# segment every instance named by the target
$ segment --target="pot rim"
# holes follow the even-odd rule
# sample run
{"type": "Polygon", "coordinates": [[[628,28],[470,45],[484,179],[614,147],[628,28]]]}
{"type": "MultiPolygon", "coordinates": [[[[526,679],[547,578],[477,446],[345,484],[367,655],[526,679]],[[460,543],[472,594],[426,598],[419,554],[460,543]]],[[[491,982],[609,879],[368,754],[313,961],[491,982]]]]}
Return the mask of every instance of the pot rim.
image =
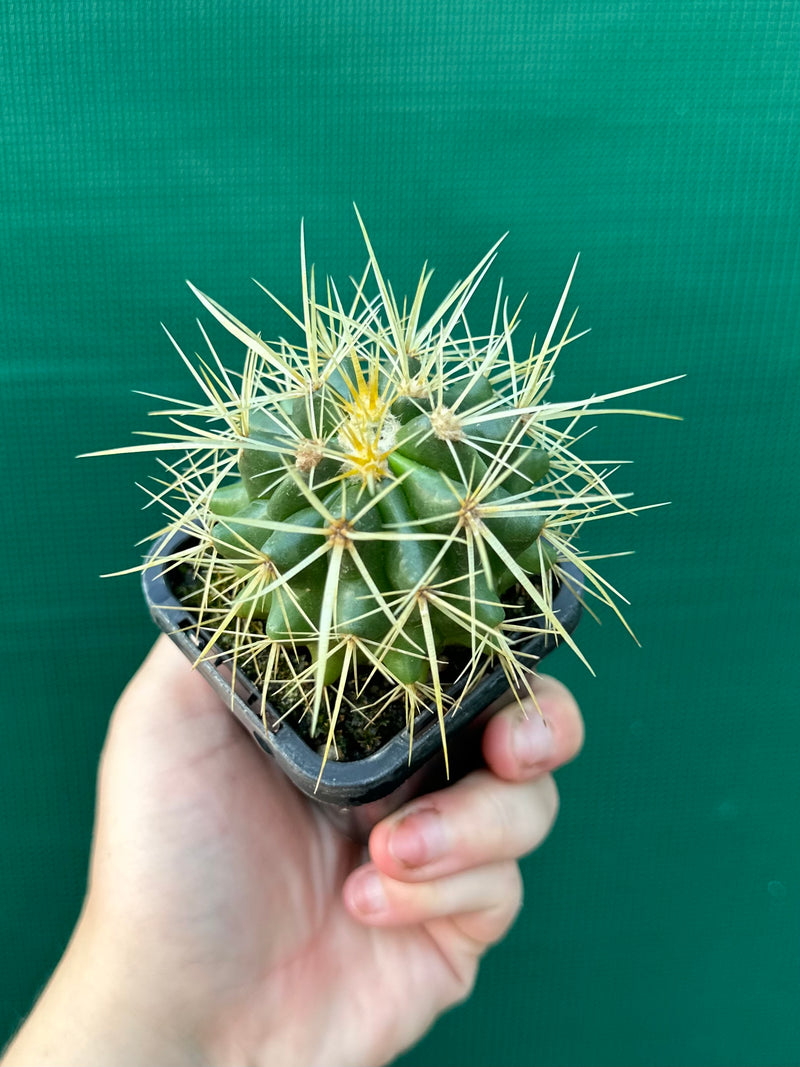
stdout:
{"type": "MultiPolygon", "coordinates": [[[[416,717],[411,746],[407,725],[371,754],[355,760],[339,761],[328,757],[323,766],[323,756],[309,745],[266,699],[263,703],[269,729],[265,729],[261,715],[262,691],[237,668],[233,678],[233,654],[222,650],[197,662],[198,656],[208,648],[210,634],[199,631],[190,611],[175,595],[168,579],[174,567],[165,561],[192,538],[186,530],[163,536],[148,554],[142,573],[143,593],[155,624],[169,636],[211,684],[263,751],[273,756],[298,787],[311,798],[338,805],[363,804],[384,797],[438,754],[443,757],[441,730],[435,710],[425,707],[416,717]]],[[[448,744],[488,707],[510,688],[502,666],[497,666],[486,674],[443,721],[448,744]]],[[[573,633],[583,611],[579,593],[583,585],[579,569],[569,562],[561,562],[561,570],[568,577],[555,594],[553,605],[566,632],[573,633]]],[[[532,659],[531,669],[561,642],[554,634],[536,635],[520,645],[521,654],[532,659]]]]}

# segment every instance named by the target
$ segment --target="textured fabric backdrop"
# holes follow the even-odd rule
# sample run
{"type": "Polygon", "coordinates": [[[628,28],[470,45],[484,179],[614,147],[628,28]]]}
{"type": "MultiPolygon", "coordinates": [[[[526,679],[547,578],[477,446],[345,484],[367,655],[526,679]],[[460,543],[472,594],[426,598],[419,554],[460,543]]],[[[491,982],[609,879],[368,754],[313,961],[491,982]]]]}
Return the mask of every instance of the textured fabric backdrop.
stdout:
{"type": "Polygon", "coordinates": [[[565,353],[555,395],[565,397],[686,373],[648,402],[686,417],[682,424],[615,419],[598,428],[592,454],[636,460],[617,477],[639,504],[671,500],[671,507],[591,529],[598,550],[635,549],[606,568],[629,599],[640,650],[608,616],[581,624],[594,679],[563,649],[547,666],[576,689],[589,729],[584,755],[559,775],[563,809],[554,836],[524,864],[527,905],[511,937],[488,957],[472,1000],[443,1019],[403,1065],[778,1065],[797,1062],[800,1034],[800,725],[797,718],[798,327],[800,11],[796,0],[435,0],[147,0],[6,0],[0,25],[0,260],[5,672],[0,753],[0,1041],[9,1034],[58,957],[76,916],[84,887],[97,759],[112,701],[154,637],[134,577],[100,580],[99,574],[136,563],[135,543],[154,524],[134,483],[153,472],[147,458],[75,460],[77,453],[127,443],[148,409],[136,388],[180,396],[188,380],[158,323],[192,350],[200,344],[187,277],[267,336],[281,323],[250,277],[296,302],[300,219],[304,215],[311,259],[339,279],[360,270],[365,260],[351,203],[357,201],[388,275],[406,291],[427,257],[441,286],[464,274],[502,232],[510,231],[494,273],[515,297],[529,292],[522,332],[544,330],[576,252],[582,256],[570,304],[592,332],[565,353]]]}

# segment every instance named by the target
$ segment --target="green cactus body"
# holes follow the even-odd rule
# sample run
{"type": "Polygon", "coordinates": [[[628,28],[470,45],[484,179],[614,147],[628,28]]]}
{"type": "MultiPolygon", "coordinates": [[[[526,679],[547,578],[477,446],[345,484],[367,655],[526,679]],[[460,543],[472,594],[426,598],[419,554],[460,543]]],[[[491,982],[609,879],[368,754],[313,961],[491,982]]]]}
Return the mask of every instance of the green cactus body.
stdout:
{"type": "MultiPolygon", "coordinates": [[[[194,431],[186,434],[186,459],[175,465],[170,528],[192,534],[195,546],[173,561],[191,569],[202,592],[197,624],[234,647],[267,690],[278,676],[286,704],[309,716],[312,735],[321,713],[329,724],[329,745],[339,716],[372,713],[360,702],[379,685],[388,696],[371,699],[374,714],[391,698],[403,702],[410,720],[422,704],[433,704],[441,717],[460,700],[444,691],[443,671],[465,695],[490,665],[501,664],[513,686],[525,692],[528,663],[518,650],[526,638],[549,631],[575,647],[551,606],[564,559],[582,569],[587,592],[615,609],[612,592],[581,553],[577,539],[585,521],[629,510],[607,486],[607,469],[575,456],[573,428],[605,398],[554,404],[545,401],[556,359],[572,338],[569,327],[555,336],[566,293],[542,344],[519,358],[511,341],[518,322],[499,295],[490,331],[480,338],[466,327],[465,308],[494,255],[494,249],[447,295],[427,322],[420,313],[430,275],[424,271],[414,298],[399,308],[367,242],[374,293],[366,296],[367,271],[348,310],[335,292],[326,305],[316,299],[313,273],[304,282],[303,340],[269,345],[196,289],[202,304],[249,350],[240,376],[223,368],[215,354],[196,372],[209,403],[167,412],[180,428],[194,420],[194,431]]],[[[163,446],[174,451],[178,435],[169,434],[163,446]]]]}
{"type": "Polygon", "coordinates": [[[358,659],[387,666],[403,685],[426,681],[431,676],[419,606],[427,597],[436,598],[429,615],[436,649],[473,644],[477,635],[494,648],[506,617],[501,597],[514,580],[492,549],[487,549],[488,568],[471,569],[466,539],[486,527],[536,575],[554,562],[554,554],[536,548],[546,517],[524,506],[514,510],[518,497],[530,496],[549,469],[549,455],[530,440],[505,449],[505,465],[496,461],[513,420],[500,418],[479,427],[483,446],[479,451],[461,424],[459,411],[499,404],[491,385],[481,376],[461,392],[451,387],[446,394],[450,405],[410,414],[415,402],[406,396],[378,400],[376,411],[360,411],[328,384],[310,405],[292,404],[293,426],[307,434],[313,424],[331,434],[314,448],[305,436],[292,439],[274,434],[275,422],[258,410],[249,413],[252,438],[268,447],[259,450],[245,443],[238,453],[238,479],[221,487],[210,501],[212,539],[219,553],[235,560],[252,547],[286,580],[280,602],[269,594],[249,601],[247,615],[266,620],[265,634],[274,641],[288,641],[293,632],[316,659],[319,641],[307,636],[320,630],[330,550],[320,557],[319,548],[339,542],[344,545],[335,579],[335,602],[327,648],[353,637],[359,642],[358,659]],[[502,485],[482,494],[493,462],[502,485]],[[401,626],[391,604],[399,597],[408,600],[401,626]],[[332,457],[345,443],[353,448],[338,461],[332,457]],[[339,412],[339,419],[323,418],[321,412],[339,412]],[[487,441],[495,447],[494,458],[487,454],[487,441]],[[311,471],[321,489],[311,488],[311,471]]]}

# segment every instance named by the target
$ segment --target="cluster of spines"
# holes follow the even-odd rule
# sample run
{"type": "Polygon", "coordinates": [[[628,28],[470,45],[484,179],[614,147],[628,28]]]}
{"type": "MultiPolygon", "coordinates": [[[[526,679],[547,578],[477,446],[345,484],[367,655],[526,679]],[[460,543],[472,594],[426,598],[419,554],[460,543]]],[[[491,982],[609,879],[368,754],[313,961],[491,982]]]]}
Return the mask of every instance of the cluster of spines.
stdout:
{"type": "Polygon", "coordinates": [[[381,273],[365,232],[370,260],[347,310],[329,281],[326,304],[317,301],[313,270],[307,275],[303,259],[303,319],[288,314],[304,332],[301,344],[268,344],[197,289],[202,304],[248,349],[244,369],[238,376],[223,367],[203,330],[213,358],[194,364],[179,351],[206,396],[204,404],[178,404],[165,411],[177,431],[144,448],[180,450],[181,461],[169,465],[153,499],[167,504],[170,530],[192,534],[188,547],[157,564],[190,564],[203,590],[196,622],[233,645],[235,659],[257,671],[265,693],[278,686],[294,710],[310,714],[312,734],[323,707],[330,723],[325,752],[333,741],[337,718],[377,676],[385,690],[376,708],[401,697],[411,724],[421,704],[434,704],[442,722],[449,702],[440,680],[442,663],[458,646],[466,650],[459,694],[467,694],[489,664],[501,664],[514,690],[524,692],[531,664],[520,650],[526,639],[546,631],[562,637],[581,655],[553,610],[553,586],[564,579],[559,560],[575,563],[584,575],[585,591],[615,608],[613,591],[576,547],[576,535],[586,521],[628,509],[607,484],[608,471],[578,458],[573,449],[577,422],[609,397],[553,405],[544,401],[560,351],[571,341],[574,316],[556,338],[572,273],[544,341],[519,359],[512,340],[518,320],[499,291],[491,327],[483,337],[470,334],[464,309],[494,258],[496,245],[423,323],[422,302],[431,274],[424,268],[412,302],[400,308],[381,273]],[[378,293],[365,295],[370,272],[378,293]]]}

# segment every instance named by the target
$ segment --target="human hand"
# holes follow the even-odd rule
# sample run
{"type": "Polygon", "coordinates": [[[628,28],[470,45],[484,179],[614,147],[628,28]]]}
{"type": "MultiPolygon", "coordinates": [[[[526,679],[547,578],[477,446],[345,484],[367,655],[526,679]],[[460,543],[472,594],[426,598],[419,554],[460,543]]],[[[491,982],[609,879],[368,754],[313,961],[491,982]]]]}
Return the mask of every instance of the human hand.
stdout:
{"type": "Polygon", "coordinates": [[[532,708],[526,720],[514,704],[500,711],[486,726],[483,744],[487,767],[440,792],[413,801],[374,828],[367,858],[360,847],[342,837],[263,755],[167,638],[161,638],[117,704],[102,757],[89,890],[73,939],[41,1000],[6,1055],[2,1065],[182,1064],[349,1065],[385,1063],[420,1038],[437,1016],[470,993],[482,953],[506,934],[520,907],[522,891],[517,859],[543,842],[556,816],[557,792],[550,771],[572,758],[581,746],[584,727],[570,692],[553,679],[539,677],[534,686],[545,721],[532,708]]]}

